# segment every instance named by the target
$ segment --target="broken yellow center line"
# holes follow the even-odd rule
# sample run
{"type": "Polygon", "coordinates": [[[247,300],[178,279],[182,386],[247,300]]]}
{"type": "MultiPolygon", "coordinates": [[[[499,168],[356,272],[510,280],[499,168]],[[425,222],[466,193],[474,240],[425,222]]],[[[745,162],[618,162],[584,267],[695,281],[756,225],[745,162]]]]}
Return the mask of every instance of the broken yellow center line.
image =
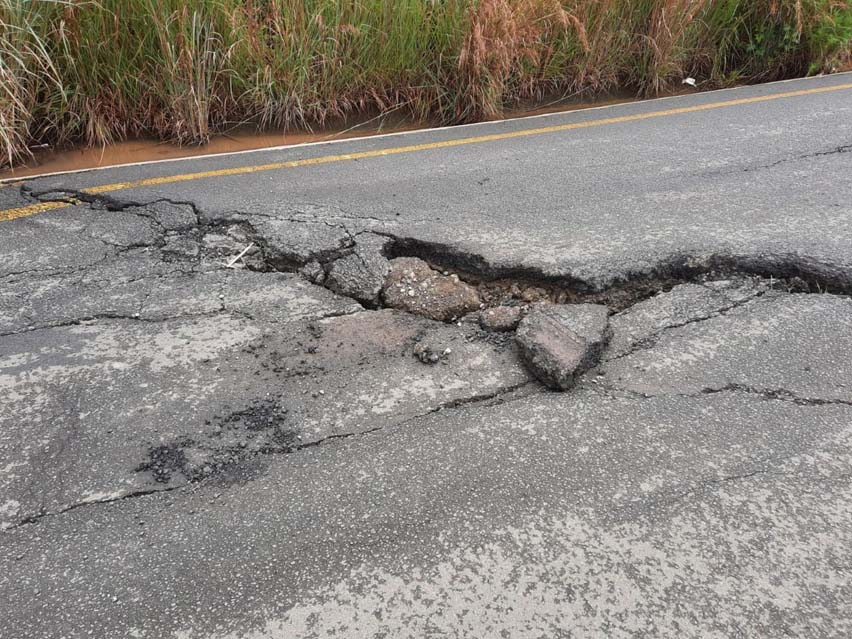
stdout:
{"type": "MultiPolygon", "coordinates": [[[[157,177],[109,184],[82,189],[82,193],[96,195],[137,188],[154,186],[212,178],[232,176],[371,158],[505,140],[650,119],[771,101],[787,98],[851,89],[852,83],[800,90],[756,97],[745,98],[594,120],[464,138],[351,153],[241,167],[157,177]]],[[[55,201],[42,203],[0,211],[0,221],[5,221],[72,206],[74,201],[55,201]]]]}

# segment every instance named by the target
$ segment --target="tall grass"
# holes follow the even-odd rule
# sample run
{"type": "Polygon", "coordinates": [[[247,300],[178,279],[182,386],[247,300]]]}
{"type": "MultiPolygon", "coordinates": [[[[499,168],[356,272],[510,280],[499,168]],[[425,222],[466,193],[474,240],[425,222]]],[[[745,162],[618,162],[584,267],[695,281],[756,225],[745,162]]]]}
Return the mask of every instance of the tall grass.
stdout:
{"type": "Polygon", "coordinates": [[[13,164],[26,158],[32,145],[103,144],[133,136],[152,136],[181,143],[203,143],[214,133],[242,121],[260,128],[310,126],[357,112],[403,110],[417,118],[435,118],[447,124],[497,116],[507,106],[558,92],[595,94],[623,88],[645,96],[667,91],[688,74],[711,86],[820,72],[849,59],[852,39],[852,0],[8,0],[0,0],[0,163],[13,164]]]}

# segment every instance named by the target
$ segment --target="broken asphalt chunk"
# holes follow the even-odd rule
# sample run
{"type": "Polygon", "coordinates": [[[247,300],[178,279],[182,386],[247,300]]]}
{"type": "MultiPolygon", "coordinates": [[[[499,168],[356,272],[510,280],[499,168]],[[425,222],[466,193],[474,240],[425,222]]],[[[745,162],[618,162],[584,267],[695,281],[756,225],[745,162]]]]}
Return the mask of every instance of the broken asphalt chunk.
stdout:
{"type": "Polygon", "coordinates": [[[359,245],[354,252],[333,262],[328,271],[325,281],[326,286],[333,291],[341,295],[353,298],[365,304],[372,306],[377,305],[382,288],[390,269],[390,265],[387,259],[378,251],[362,249],[359,245]]]}
{"type": "Polygon", "coordinates": [[[574,386],[579,376],[597,364],[611,337],[607,307],[593,304],[553,305],[535,307],[520,324],[516,336],[524,360],[530,370],[541,382],[556,390],[566,390],[574,386]]]}

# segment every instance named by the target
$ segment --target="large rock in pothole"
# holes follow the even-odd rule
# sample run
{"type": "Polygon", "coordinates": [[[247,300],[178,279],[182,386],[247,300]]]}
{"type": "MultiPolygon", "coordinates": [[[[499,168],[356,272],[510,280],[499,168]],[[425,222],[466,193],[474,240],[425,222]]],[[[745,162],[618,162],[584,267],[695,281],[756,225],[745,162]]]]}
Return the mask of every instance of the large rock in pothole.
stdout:
{"type": "Polygon", "coordinates": [[[385,304],[390,307],[399,309],[440,321],[449,321],[478,309],[480,305],[480,297],[475,288],[461,281],[456,275],[448,276],[434,270],[425,262],[417,258],[404,257],[390,260],[390,270],[382,294],[385,304]]]}
{"type": "Polygon", "coordinates": [[[377,304],[381,291],[391,267],[388,260],[377,250],[359,245],[354,252],[333,262],[329,269],[325,279],[326,286],[338,294],[356,299],[360,302],[372,306],[377,304]]]}
{"type": "Polygon", "coordinates": [[[524,360],[532,373],[542,382],[553,389],[566,390],[574,386],[579,375],[597,364],[611,337],[607,307],[592,304],[538,306],[520,323],[516,336],[524,360]]]}

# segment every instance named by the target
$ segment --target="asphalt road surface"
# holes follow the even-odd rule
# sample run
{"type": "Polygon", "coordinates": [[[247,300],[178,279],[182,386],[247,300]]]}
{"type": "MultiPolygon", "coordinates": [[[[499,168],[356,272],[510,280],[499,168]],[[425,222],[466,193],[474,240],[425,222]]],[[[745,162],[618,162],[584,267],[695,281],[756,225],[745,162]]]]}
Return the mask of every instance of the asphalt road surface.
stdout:
{"type": "MultiPolygon", "coordinates": [[[[852,75],[838,75],[503,122],[46,177],[0,186],[0,638],[78,637],[195,638],[398,637],[849,637],[852,631],[852,75]],[[609,305],[612,340],[598,363],[568,392],[551,392],[525,366],[513,334],[485,331],[476,311],[440,322],[429,317],[434,300],[403,310],[394,307],[383,275],[400,257],[424,259],[447,282],[474,287],[484,307],[589,302],[609,305]]],[[[421,290],[413,284],[401,297],[420,303],[421,290]]]]}

